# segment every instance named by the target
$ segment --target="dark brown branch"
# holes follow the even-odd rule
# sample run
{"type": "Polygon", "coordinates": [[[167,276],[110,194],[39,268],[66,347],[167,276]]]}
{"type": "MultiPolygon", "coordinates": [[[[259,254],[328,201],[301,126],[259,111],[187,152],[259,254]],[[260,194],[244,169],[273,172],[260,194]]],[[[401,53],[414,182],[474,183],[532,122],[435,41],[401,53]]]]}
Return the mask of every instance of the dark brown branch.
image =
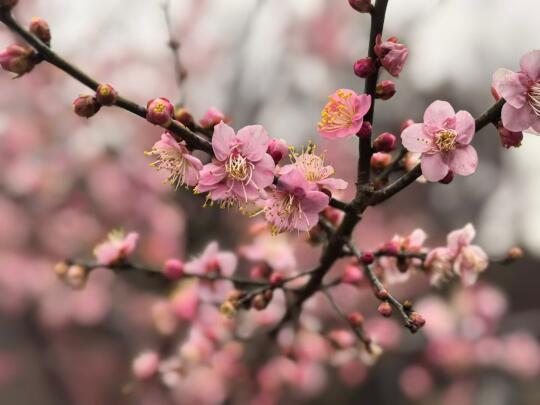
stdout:
{"type": "Polygon", "coordinates": [[[181,106],[185,103],[185,96],[183,92],[183,84],[187,76],[187,72],[182,63],[180,55],[180,44],[174,37],[174,32],[171,17],[171,0],[164,0],[163,7],[164,16],[169,38],[168,45],[171,50],[174,64],[175,78],[179,94],[178,101],[178,105],[181,106]]]}

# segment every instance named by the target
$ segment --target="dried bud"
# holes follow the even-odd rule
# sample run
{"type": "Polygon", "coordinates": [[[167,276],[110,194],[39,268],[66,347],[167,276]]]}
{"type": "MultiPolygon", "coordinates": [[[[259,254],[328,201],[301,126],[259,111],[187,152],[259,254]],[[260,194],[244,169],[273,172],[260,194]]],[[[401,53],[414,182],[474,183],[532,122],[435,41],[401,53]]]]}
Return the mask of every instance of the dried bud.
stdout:
{"type": "Polygon", "coordinates": [[[354,72],[358,77],[362,78],[366,78],[371,75],[375,73],[376,69],[375,65],[372,58],[370,57],[366,57],[356,61],[354,65],[354,72]]]}
{"type": "Polygon", "coordinates": [[[166,278],[170,280],[178,280],[183,276],[184,272],[184,264],[182,261],[175,259],[170,259],[165,262],[164,270],[163,268],[163,273],[166,278]]]}
{"type": "Polygon", "coordinates": [[[90,95],[82,95],[73,101],[73,106],[74,112],[81,117],[89,118],[95,115],[99,111],[101,107],[94,96],[90,95]]]}
{"type": "Polygon", "coordinates": [[[288,152],[288,146],[285,140],[281,139],[271,139],[268,145],[267,153],[271,156],[275,163],[278,164],[283,158],[287,156],[288,152]]]}
{"type": "Polygon", "coordinates": [[[115,104],[118,96],[117,92],[111,85],[107,84],[100,84],[96,91],[96,98],[100,105],[105,106],[110,106],[115,104]]]}
{"type": "Polygon", "coordinates": [[[283,275],[281,273],[275,272],[271,274],[269,280],[271,285],[274,286],[278,286],[282,284],[284,279],[283,275]]]}
{"type": "Polygon", "coordinates": [[[403,308],[405,311],[409,311],[412,310],[413,304],[414,303],[410,300],[405,300],[403,303],[403,308]]]}
{"type": "Polygon", "coordinates": [[[378,98],[382,100],[387,100],[393,97],[396,93],[396,87],[394,83],[390,80],[384,80],[377,84],[375,94],[376,98],[378,98]]]}
{"type": "Polygon", "coordinates": [[[167,98],[157,98],[156,99],[150,100],[147,104],[147,113],[146,117],[148,121],[154,124],[166,127],[169,126],[172,121],[174,114],[174,107],[167,98]]]}
{"type": "Polygon", "coordinates": [[[49,26],[47,22],[43,18],[37,17],[33,17],[29,27],[29,31],[47,45],[50,45],[51,41],[51,34],[49,26]]]}
{"type": "Polygon", "coordinates": [[[354,312],[348,315],[348,320],[353,327],[360,327],[363,325],[364,321],[364,317],[361,313],[357,312],[354,312]]]}
{"type": "Polygon", "coordinates": [[[268,304],[268,302],[265,297],[264,294],[258,294],[253,298],[252,303],[253,308],[254,308],[259,311],[265,309],[268,304]]]}
{"type": "Polygon", "coordinates": [[[400,132],[402,132],[407,128],[416,123],[415,122],[415,121],[411,119],[406,119],[408,120],[403,121],[400,127],[400,132]]]}
{"type": "Polygon", "coordinates": [[[181,107],[176,109],[175,114],[175,119],[187,127],[191,128],[194,124],[194,118],[187,108],[183,107],[181,107]]]}
{"type": "Polygon", "coordinates": [[[439,183],[444,184],[449,184],[453,181],[454,177],[454,175],[453,171],[449,170],[447,174],[444,178],[439,181],[439,183]]]}
{"type": "Polygon", "coordinates": [[[373,5],[371,4],[371,0],[349,0],[349,3],[352,8],[361,13],[369,13],[373,9],[373,5]]]}
{"type": "Polygon", "coordinates": [[[0,8],[5,8],[9,9],[14,7],[18,2],[18,0],[0,0],[0,8]]]}
{"type": "Polygon", "coordinates": [[[509,260],[513,261],[521,259],[523,257],[524,253],[521,247],[513,247],[512,248],[508,250],[506,259],[509,260]]]}
{"type": "Polygon", "coordinates": [[[384,301],[378,307],[378,312],[384,317],[390,317],[392,314],[392,308],[390,304],[388,302],[384,301]]]}
{"type": "Polygon", "coordinates": [[[35,53],[31,48],[17,45],[9,45],[4,51],[0,52],[0,64],[3,69],[21,76],[31,71],[35,65],[34,57],[35,53]]]}
{"type": "Polygon", "coordinates": [[[375,256],[373,252],[371,251],[364,251],[361,256],[361,260],[364,265],[369,265],[373,263],[375,258],[375,256]]]}
{"type": "Polygon", "coordinates": [[[357,134],[360,138],[370,138],[372,133],[372,126],[370,122],[368,121],[364,121],[362,125],[362,126],[357,134]]]}
{"type": "Polygon", "coordinates": [[[520,147],[523,139],[523,132],[514,132],[507,129],[499,125],[498,130],[502,146],[508,149],[512,147],[520,147]]]}
{"type": "Polygon", "coordinates": [[[74,289],[82,289],[85,285],[87,280],[88,272],[83,266],[77,265],[73,265],[69,267],[69,268],[64,279],[67,285],[74,289]]]}
{"type": "Polygon", "coordinates": [[[391,163],[392,159],[391,155],[387,153],[377,152],[372,155],[371,160],[371,165],[372,169],[377,170],[382,170],[389,166],[391,163]]]}
{"type": "Polygon", "coordinates": [[[426,322],[425,320],[419,313],[415,312],[411,312],[409,315],[409,319],[412,325],[413,325],[418,329],[422,328],[425,324],[426,322]]]}
{"type": "Polygon", "coordinates": [[[381,300],[385,300],[387,299],[389,295],[387,290],[385,289],[381,289],[383,290],[377,290],[375,294],[377,298],[381,300]]]}
{"type": "Polygon", "coordinates": [[[394,150],[397,142],[396,136],[388,132],[384,132],[375,139],[373,143],[373,149],[378,152],[390,152],[394,150]]]}
{"type": "Polygon", "coordinates": [[[69,269],[69,267],[67,263],[63,261],[55,264],[54,268],[53,268],[55,273],[58,277],[62,279],[66,276],[69,269]]]}
{"type": "Polygon", "coordinates": [[[341,280],[343,283],[355,285],[359,283],[359,282],[363,280],[363,273],[361,269],[355,264],[348,264],[345,268],[344,272],[341,278],[341,280]]]}

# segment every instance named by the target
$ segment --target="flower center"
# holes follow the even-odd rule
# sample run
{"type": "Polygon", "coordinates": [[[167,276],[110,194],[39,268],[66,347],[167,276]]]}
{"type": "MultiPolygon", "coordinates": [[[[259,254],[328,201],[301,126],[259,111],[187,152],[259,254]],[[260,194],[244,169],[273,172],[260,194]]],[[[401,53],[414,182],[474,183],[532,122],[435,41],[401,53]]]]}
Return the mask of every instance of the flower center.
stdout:
{"type": "Polygon", "coordinates": [[[455,149],[456,143],[457,132],[453,130],[449,129],[444,130],[440,131],[436,134],[436,138],[435,143],[439,150],[445,152],[451,151],[455,149]]]}
{"type": "Polygon", "coordinates": [[[321,113],[321,121],[319,124],[319,128],[333,129],[347,127],[352,125],[354,112],[343,102],[347,101],[353,94],[340,90],[337,94],[341,101],[337,101],[331,98],[321,113]]]}
{"type": "Polygon", "coordinates": [[[154,107],[154,112],[159,113],[161,113],[165,111],[166,110],[166,106],[165,103],[161,102],[157,102],[155,106],[154,107]]]}
{"type": "Polygon", "coordinates": [[[231,155],[225,165],[225,169],[229,176],[236,180],[241,181],[245,181],[250,179],[253,165],[249,162],[246,158],[239,154],[231,154],[231,155]]]}
{"type": "Polygon", "coordinates": [[[534,83],[529,89],[528,94],[528,101],[531,107],[537,116],[540,117],[540,80],[534,83]]]}

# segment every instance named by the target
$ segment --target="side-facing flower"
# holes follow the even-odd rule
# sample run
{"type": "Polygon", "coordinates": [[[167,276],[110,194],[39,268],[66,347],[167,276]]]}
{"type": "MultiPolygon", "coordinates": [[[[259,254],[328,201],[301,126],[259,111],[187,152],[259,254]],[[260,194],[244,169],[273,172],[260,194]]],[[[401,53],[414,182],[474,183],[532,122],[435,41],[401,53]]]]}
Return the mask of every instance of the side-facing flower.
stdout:
{"type": "Polygon", "coordinates": [[[364,117],[371,107],[371,96],[366,94],[358,95],[354,91],[347,89],[339,89],[329,97],[328,101],[321,113],[321,119],[318,125],[318,130],[320,135],[328,139],[334,139],[347,137],[356,134],[361,129],[364,117]]]}
{"type": "Polygon", "coordinates": [[[271,225],[272,233],[277,234],[289,230],[296,229],[300,231],[308,231],[318,223],[318,215],[329,203],[329,198],[325,193],[318,191],[317,186],[308,182],[298,168],[295,168],[280,176],[274,191],[267,198],[264,210],[266,219],[271,225]]]}
{"type": "Polygon", "coordinates": [[[267,151],[269,142],[269,138],[265,129],[259,125],[248,126],[241,129],[236,134],[233,128],[222,122],[215,126],[212,144],[215,157],[211,163],[205,165],[200,174],[200,179],[195,191],[200,193],[209,192],[208,197],[213,201],[220,201],[223,206],[231,206],[235,204],[244,204],[258,199],[265,188],[272,184],[275,166],[274,161],[267,151]]]}
{"type": "Polygon", "coordinates": [[[412,124],[403,131],[401,135],[403,144],[406,149],[412,152],[422,153],[421,158],[421,166],[424,177],[429,181],[438,181],[444,178],[450,170],[456,174],[466,176],[475,172],[478,162],[476,150],[470,145],[475,133],[475,122],[471,114],[465,111],[456,112],[448,102],[438,100],[432,103],[426,110],[424,114],[424,122],[420,124],[412,124]]]}
{"type": "Polygon", "coordinates": [[[502,96],[506,101],[502,109],[501,116],[503,126],[507,129],[514,132],[519,132],[527,129],[531,127],[535,132],[540,132],[540,50],[536,50],[526,54],[521,58],[520,65],[520,71],[516,73],[507,69],[498,69],[493,76],[493,86],[496,92],[502,96]]]}
{"type": "Polygon", "coordinates": [[[108,235],[108,239],[95,247],[94,252],[98,264],[108,266],[124,260],[130,254],[134,251],[139,237],[138,233],[134,232],[125,235],[123,230],[113,230],[108,235]]]}
{"type": "Polygon", "coordinates": [[[408,47],[405,45],[397,42],[397,38],[393,37],[390,38],[385,41],[382,41],[380,33],[376,38],[376,44],[374,50],[380,61],[382,66],[394,77],[398,77],[406,62],[408,55],[408,47]]]}
{"type": "Polygon", "coordinates": [[[170,133],[166,132],[161,135],[161,139],[155,143],[150,151],[144,153],[148,156],[154,156],[158,159],[150,165],[158,170],[165,170],[169,172],[169,175],[164,182],[168,183],[177,188],[184,185],[192,187],[198,184],[199,178],[199,172],[203,169],[203,165],[199,159],[191,154],[187,148],[184,142],[177,142],[170,133]]]}
{"type": "Polygon", "coordinates": [[[0,66],[5,70],[21,76],[31,71],[35,67],[35,62],[33,57],[35,53],[31,48],[13,44],[9,46],[0,53],[0,66]]]}

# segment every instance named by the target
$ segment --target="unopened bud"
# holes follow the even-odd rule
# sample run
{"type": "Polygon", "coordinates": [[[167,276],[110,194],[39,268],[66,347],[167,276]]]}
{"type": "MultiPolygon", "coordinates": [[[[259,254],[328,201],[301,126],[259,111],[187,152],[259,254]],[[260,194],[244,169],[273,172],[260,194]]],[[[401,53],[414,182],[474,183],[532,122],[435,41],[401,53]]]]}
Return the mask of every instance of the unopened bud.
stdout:
{"type": "Polygon", "coordinates": [[[363,251],[361,255],[361,260],[364,265],[369,265],[373,263],[375,258],[375,256],[373,252],[371,251],[363,251]]]}
{"type": "Polygon", "coordinates": [[[360,268],[355,264],[348,264],[345,268],[344,272],[341,278],[341,280],[343,283],[355,285],[359,283],[363,278],[363,274],[360,268]]]}
{"type": "Polygon", "coordinates": [[[268,303],[264,295],[262,294],[258,294],[253,298],[252,303],[253,308],[254,308],[259,311],[265,309],[268,304],[268,303]]]}
{"type": "Polygon", "coordinates": [[[426,322],[425,320],[419,313],[415,312],[411,312],[409,315],[409,319],[412,325],[413,325],[418,329],[422,328],[425,324],[426,322]]]}
{"type": "Polygon", "coordinates": [[[184,264],[182,261],[175,259],[170,259],[165,262],[164,270],[163,268],[163,273],[166,278],[170,280],[178,280],[183,276],[184,272],[184,264]]]}
{"type": "Polygon", "coordinates": [[[271,285],[274,286],[278,286],[282,284],[284,279],[283,275],[281,273],[275,272],[271,274],[269,280],[271,285]]]}
{"type": "Polygon", "coordinates": [[[135,377],[140,380],[146,380],[152,378],[158,372],[159,366],[159,355],[155,352],[149,352],[140,353],[133,361],[132,364],[132,371],[135,377]]]}
{"type": "Polygon", "coordinates": [[[271,139],[268,145],[267,153],[271,156],[275,163],[278,164],[283,158],[287,156],[288,152],[288,146],[285,140],[281,139],[271,139]]]}
{"type": "Polygon", "coordinates": [[[250,278],[255,279],[260,279],[268,277],[268,276],[271,271],[271,270],[268,265],[262,264],[258,264],[253,266],[250,270],[250,278]]]}
{"type": "Polygon", "coordinates": [[[340,224],[344,216],[344,214],[342,211],[332,207],[328,207],[324,209],[323,214],[326,219],[333,225],[336,226],[340,224]]]}
{"type": "Polygon", "coordinates": [[[394,83],[390,80],[384,80],[377,84],[375,94],[376,98],[378,98],[382,100],[387,100],[393,97],[396,93],[396,87],[394,83]]]}
{"type": "Polygon", "coordinates": [[[214,107],[210,107],[206,112],[204,116],[200,120],[199,122],[203,128],[211,128],[218,124],[222,121],[226,122],[230,121],[226,117],[224,113],[218,109],[214,107]]]}
{"type": "Polygon", "coordinates": [[[415,124],[414,120],[410,119],[406,119],[408,120],[403,121],[400,127],[400,132],[402,132],[407,128],[414,124],[415,124]]]}
{"type": "Polygon", "coordinates": [[[37,17],[33,17],[29,27],[29,31],[47,45],[50,45],[51,41],[51,34],[49,26],[47,22],[43,18],[37,17]]]}
{"type": "Polygon", "coordinates": [[[74,100],[73,105],[74,112],[80,117],[89,118],[95,115],[99,111],[101,107],[94,96],[90,95],[82,95],[74,100]]]}
{"type": "Polygon", "coordinates": [[[396,136],[388,132],[384,132],[375,139],[373,143],[373,149],[378,152],[390,152],[394,150],[397,142],[396,136]]]}
{"type": "Polygon", "coordinates": [[[378,312],[384,317],[390,317],[392,314],[392,308],[390,304],[388,302],[384,301],[378,307],[378,312]]]}
{"type": "Polygon", "coordinates": [[[520,147],[522,143],[523,137],[523,132],[517,132],[511,131],[507,129],[502,126],[498,127],[498,131],[503,148],[504,147],[508,149],[512,147],[520,147]]]}
{"type": "Polygon", "coordinates": [[[507,251],[507,259],[513,261],[518,260],[522,258],[524,254],[523,249],[519,247],[513,247],[507,251]]]}
{"type": "Polygon", "coordinates": [[[405,300],[403,303],[403,308],[405,311],[409,311],[412,310],[413,304],[414,303],[410,300],[405,300]]]}
{"type": "Polygon", "coordinates": [[[377,152],[372,155],[371,160],[371,167],[375,170],[382,170],[389,166],[391,164],[392,158],[390,154],[381,152],[377,152]]]}
{"type": "Polygon", "coordinates": [[[375,73],[376,69],[375,65],[372,58],[370,57],[366,57],[356,61],[354,65],[354,72],[358,77],[362,78],[366,78],[371,75],[375,73]]]}
{"type": "Polygon", "coordinates": [[[17,45],[14,44],[9,46],[0,53],[0,66],[5,70],[21,76],[31,71],[35,65],[35,52],[30,48],[17,45]]]}
{"type": "Polygon", "coordinates": [[[117,92],[111,85],[107,84],[100,84],[96,91],[96,98],[100,105],[105,106],[110,106],[115,104],[118,96],[117,92]]]}
{"type": "Polygon", "coordinates": [[[61,262],[56,263],[53,269],[55,273],[59,278],[63,278],[66,276],[69,269],[69,267],[67,263],[63,261],[61,262]]]}
{"type": "Polygon", "coordinates": [[[147,104],[147,113],[146,117],[148,121],[156,125],[164,126],[165,127],[169,126],[172,121],[174,114],[174,107],[167,98],[157,98],[156,99],[150,100],[147,104]]]}
{"type": "Polygon", "coordinates": [[[447,174],[444,178],[439,181],[439,183],[444,184],[449,184],[453,181],[454,177],[454,175],[453,171],[449,170],[447,174]]]}
{"type": "Polygon", "coordinates": [[[272,289],[268,289],[263,292],[265,298],[268,303],[272,300],[273,296],[273,291],[272,289]]]}
{"type": "Polygon", "coordinates": [[[181,107],[176,109],[175,114],[175,119],[184,125],[189,128],[193,127],[194,123],[194,118],[187,108],[183,107],[181,107]]]}
{"type": "Polygon", "coordinates": [[[74,289],[79,289],[83,288],[86,283],[88,272],[83,266],[77,265],[73,265],[69,267],[69,268],[64,279],[67,285],[74,289]]]}
{"type": "Polygon", "coordinates": [[[352,8],[361,13],[369,13],[373,9],[373,5],[371,4],[371,0],[349,0],[349,3],[352,8]]]}
{"type": "Polygon", "coordinates": [[[386,289],[377,290],[375,294],[377,298],[381,300],[385,300],[387,299],[389,295],[387,290],[386,289]]]}
{"type": "Polygon", "coordinates": [[[348,315],[348,320],[353,327],[360,327],[363,325],[364,321],[364,316],[359,312],[354,312],[348,315]]]}
{"type": "Polygon", "coordinates": [[[367,138],[371,137],[372,131],[372,124],[368,121],[363,121],[362,125],[358,133],[356,134],[361,138],[367,138]]]}

